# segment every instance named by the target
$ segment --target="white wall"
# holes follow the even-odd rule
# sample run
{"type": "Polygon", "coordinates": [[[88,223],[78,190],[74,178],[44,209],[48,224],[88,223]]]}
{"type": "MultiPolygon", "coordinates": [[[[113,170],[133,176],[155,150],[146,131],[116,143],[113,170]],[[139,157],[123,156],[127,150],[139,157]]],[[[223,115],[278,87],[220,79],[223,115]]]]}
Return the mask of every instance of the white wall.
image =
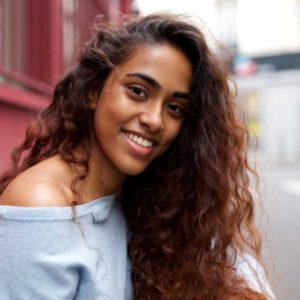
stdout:
{"type": "Polygon", "coordinates": [[[195,21],[200,23],[202,28],[205,27],[206,32],[215,33],[217,24],[216,19],[214,0],[134,0],[135,5],[139,10],[142,15],[157,12],[169,12],[181,14],[186,14],[192,17],[195,21]]]}
{"type": "Polygon", "coordinates": [[[240,49],[244,54],[255,55],[263,55],[287,52],[300,51],[300,0],[239,0],[237,4],[237,41],[240,49]]]}
{"type": "Polygon", "coordinates": [[[232,31],[232,25],[236,22],[235,33],[239,50],[244,54],[252,55],[256,56],[274,54],[284,52],[291,52],[300,51],[300,0],[134,0],[142,15],[159,11],[192,14],[202,21],[202,28],[204,23],[208,28],[210,32],[218,39],[224,36],[224,32],[228,31],[232,31]],[[220,13],[220,6],[226,7],[236,5],[235,16],[234,22],[223,22],[220,13]],[[223,27],[228,25],[228,30],[223,27]]]}
{"type": "Polygon", "coordinates": [[[283,162],[291,162],[300,161],[300,108],[300,70],[286,71],[282,72],[257,75],[250,78],[238,78],[237,82],[240,92],[254,91],[258,94],[260,103],[260,112],[261,134],[259,140],[259,146],[263,159],[267,161],[274,162],[280,161],[283,162]]]}
{"type": "Polygon", "coordinates": [[[262,139],[261,139],[264,156],[266,160],[271,161],[292,162],[299,161],[300,157],[300,134],[299,136],[300,124],[299,116],[300,110],[300,86],[299,83],[296,85],[273,85],[267,88],[262,91],[262,139]]]}

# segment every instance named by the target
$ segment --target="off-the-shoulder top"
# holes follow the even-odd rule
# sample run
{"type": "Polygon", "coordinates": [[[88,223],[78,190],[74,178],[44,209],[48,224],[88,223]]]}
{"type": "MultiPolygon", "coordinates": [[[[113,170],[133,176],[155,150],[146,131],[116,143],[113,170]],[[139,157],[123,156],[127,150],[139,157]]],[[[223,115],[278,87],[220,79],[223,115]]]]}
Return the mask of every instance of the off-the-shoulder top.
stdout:
{"type": "Polygon", "coordinates": [[[28,207],[0,206],[0,300],[69,300],[73,299],[80,300],[132,300],[132,289],[130,271],[130,264],[127,253],[127,247],[128,235],[126,223],[119,204],[113,194],[75,207],[75,218],[71,207],[28,207]]]}
{"type": "MultiPolygon", "coordinates": [[[[97,199],[86,204],[74,206],[75,212],[69,207],[28,207],[0,206],[0,300],[124,300],[133,300],[131,277],[131,267],[127,252],[128,237],[129,235],[125,219],[120,206],[113,195],[97,199]]],[[[272,300],[275,298],[265,277],[264,271],[254,258],[248,255],[239,255],[236,261],[237,275],[245,278],[249,287],[255,290],[265,290],[272,300]]]]}

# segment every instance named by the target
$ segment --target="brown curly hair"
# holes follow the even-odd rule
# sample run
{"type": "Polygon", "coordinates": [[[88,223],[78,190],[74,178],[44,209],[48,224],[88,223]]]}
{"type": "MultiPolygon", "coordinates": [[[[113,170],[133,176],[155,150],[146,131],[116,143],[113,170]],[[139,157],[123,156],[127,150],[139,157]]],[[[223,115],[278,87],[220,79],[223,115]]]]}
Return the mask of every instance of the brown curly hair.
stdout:
{"type": "Polygon", "coordinates": [[[93,114],[88,105],[90,91],[99,93],[112,69],[133,55],[137,47],[144,44],[150,45],[169,43],[182,51],[191,62],[193,69],[190,104],[181,131],[173,145],[162,155],[154,160],[141,175],[127,177],[118,196],[122,204],[132,234],[129,244],[135,299],[267,299],[267,296],[248,287],[244,279],[237,276],[235,262],[239,253],[250,252],[259,260],[261,245],[260,236],[254,225],[254,199],[249,189],[249,173],[253,173],[247,163],[247,131],[237,117],[236,104],[229,83],[229,74],[226,65],[209,49],[202,31],[179,16],[161,14],[135,19],[120,27],[102,24],[93,39],[86,46],[76,67],[67,74],[56,86],[51,105],[41,113],[28,129],[24,143],[13,152],[13,168],[0,178],[0,194],[17,174],[42,160],[57,154],[69,163],[84,167],[85,172],[72,181],[72,189],[76,194],[76,183],[87,176],[93,114]],[[72,151],[79,143],[84,146],[86,156],[79,158],[74,156],[72,151]]]}

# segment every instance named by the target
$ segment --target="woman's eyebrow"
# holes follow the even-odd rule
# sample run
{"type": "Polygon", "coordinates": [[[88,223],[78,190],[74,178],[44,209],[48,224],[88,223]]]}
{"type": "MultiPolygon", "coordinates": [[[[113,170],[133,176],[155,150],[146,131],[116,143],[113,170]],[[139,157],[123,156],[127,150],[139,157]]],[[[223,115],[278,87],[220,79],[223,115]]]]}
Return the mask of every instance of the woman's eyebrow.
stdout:
{"type": "MultiPolygon", "coordinates": [[[[136,77],[141,79],[145,81],[151,85],[154,88],[158,90],[160,90],[162,87],[160,83],[158,83],[154,78],[144,73],[137,72],[133,73],[129,73],[125,75],[128,77],[136,77]]],[[[176,92],[173,93],[172,97],[177,98],[191,99],[188,93],[176,91],[176,92]]]]}
{"type": "Polygon", "coordinates": [[[188,93],[182,92],[174,92],[172,96],[174,98],[182,98],[188,100],[190,99],[190,95],[188,93]]]}
{"type": "Polygon", "coordinates": [[[162,87],[155,79],[146,74],[138,72],[134,72],[136,73],[129,73],[125,75],[128,77],[137,77],[145,81],[151,85],[154,88],[158,90],[160,90],[162,87]]]}

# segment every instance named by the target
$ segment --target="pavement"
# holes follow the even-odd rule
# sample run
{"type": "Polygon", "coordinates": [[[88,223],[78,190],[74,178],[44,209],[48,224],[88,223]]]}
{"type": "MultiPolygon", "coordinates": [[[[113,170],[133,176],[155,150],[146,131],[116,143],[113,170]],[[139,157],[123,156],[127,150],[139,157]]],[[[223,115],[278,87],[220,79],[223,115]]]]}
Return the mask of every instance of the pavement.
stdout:
{"type": "Polygon", "coordinates": [[[258,168],[263,182],[263,191],[262,196],[264,212],[260,210],[258,214],[258,221],[265,235],[265,239],[264,252],[267,258],[271,283],[278,300],[300,300],[300,195],[300,164],[289,164],[260,164],[258,168]]]}

